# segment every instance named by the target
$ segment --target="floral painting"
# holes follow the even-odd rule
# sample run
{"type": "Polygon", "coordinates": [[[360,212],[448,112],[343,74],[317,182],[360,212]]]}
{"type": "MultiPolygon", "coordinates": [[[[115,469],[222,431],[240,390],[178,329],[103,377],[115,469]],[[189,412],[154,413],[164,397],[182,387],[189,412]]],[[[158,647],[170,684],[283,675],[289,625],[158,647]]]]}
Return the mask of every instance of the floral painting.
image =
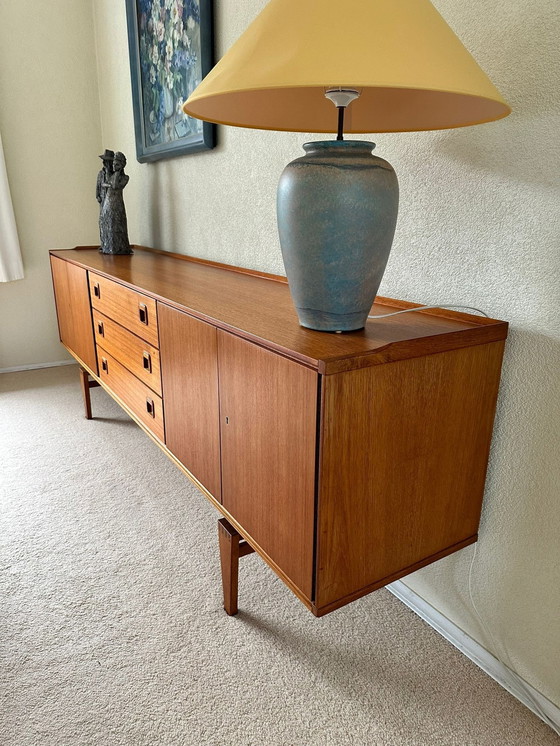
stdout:
{"type": "Polygon", "coordinates": [[[127,14],[132,86],[138,161],[149,161],[210,148],[214,146],[214,126],[185,115],[182,110],[183,103],[212,66],[212,15],[211,0],[127,0],[127,14]]]}

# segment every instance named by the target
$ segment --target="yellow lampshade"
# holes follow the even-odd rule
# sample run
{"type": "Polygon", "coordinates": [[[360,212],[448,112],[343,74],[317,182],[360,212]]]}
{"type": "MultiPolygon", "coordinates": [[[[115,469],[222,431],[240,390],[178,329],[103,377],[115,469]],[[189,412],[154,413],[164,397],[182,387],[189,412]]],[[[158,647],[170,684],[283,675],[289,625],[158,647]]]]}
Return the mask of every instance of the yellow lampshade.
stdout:
{"type": "Polygon", "coordinates": [[[193,117],[217,123],[262,129],[309,132],[337,132],[336,110],[324,94],[326,89],[335,87],[356,88],[362,95],[347,109],[344,130],[349,133],[410,131],[460,127],[499,119],[508,115],[511,109],[450,28],[428,0],[277,0],[271,1],[190,96],[184,106],[184,111],[193,117]]]}

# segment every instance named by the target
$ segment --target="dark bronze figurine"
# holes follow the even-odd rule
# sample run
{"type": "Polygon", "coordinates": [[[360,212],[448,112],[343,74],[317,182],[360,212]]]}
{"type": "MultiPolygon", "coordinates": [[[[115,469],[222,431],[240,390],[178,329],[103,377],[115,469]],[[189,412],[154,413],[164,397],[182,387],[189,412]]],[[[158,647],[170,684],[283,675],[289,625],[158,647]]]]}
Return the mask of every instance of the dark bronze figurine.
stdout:
{"type": "Polygon", "coordinates": [[[103,169],[98,173],[96,197],[100,205],[99,225],[100,229],[100,252],[107,254],[133,254],[128,237],[126,212],[123,197],[123,191],[130,177],[124,173],[126,158],[122,152],[106,150],[100,157],[103,161],[103,169]]]}
{"type": "Polygon", "coordinates": [[[107,190],[106,184],[113,173],[113,165],[114,151],[106,149],[103,154],[98,157],[102,159],[103,165],[97,176],[96,193],[96,198],[100,206],[99,228],[100,232],[100,251],[102,251],[105,243],[104,230],[104,224],[101,218],[103,206],[107,190]]]}

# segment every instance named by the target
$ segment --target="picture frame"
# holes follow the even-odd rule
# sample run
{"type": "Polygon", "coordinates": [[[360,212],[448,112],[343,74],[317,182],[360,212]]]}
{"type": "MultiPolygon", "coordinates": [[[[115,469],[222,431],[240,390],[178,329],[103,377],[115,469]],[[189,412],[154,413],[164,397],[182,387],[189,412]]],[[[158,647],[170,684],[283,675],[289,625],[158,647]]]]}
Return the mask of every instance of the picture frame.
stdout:
{"type": "Polygon", "coordinates": [[[214,64],[213,25],[213,0],[126,0],[126,9],[137,161],[149,162],[210,149],[216,145],[215,125],[192,118],[182,112],[182,104],[214,64]]]}

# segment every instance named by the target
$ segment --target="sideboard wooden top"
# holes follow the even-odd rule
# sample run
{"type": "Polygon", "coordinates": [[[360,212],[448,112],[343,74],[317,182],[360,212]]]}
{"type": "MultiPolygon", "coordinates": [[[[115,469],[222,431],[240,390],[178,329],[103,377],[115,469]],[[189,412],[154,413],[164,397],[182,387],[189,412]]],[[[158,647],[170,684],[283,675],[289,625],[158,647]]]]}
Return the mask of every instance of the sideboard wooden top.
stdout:
{"type": "MultiPolygon", "coordinates": [[[[108,277],[188,312],[221,328],[229,330],[327,374],[505,339],[508,323],[474,315],[444,310],[414,312],[376,321],[369,320],[364,330],[340,334],[314,331],[300,326],[285,279],[134,245],[134,254],[130,256],[101,255],[97,247],[78,247],[74,249],[51,251],[51,254],[108,277]]],[[[411,303],[378,297],[372,309],[372,314],[382,314],[415,306],[411,303]]]]}

